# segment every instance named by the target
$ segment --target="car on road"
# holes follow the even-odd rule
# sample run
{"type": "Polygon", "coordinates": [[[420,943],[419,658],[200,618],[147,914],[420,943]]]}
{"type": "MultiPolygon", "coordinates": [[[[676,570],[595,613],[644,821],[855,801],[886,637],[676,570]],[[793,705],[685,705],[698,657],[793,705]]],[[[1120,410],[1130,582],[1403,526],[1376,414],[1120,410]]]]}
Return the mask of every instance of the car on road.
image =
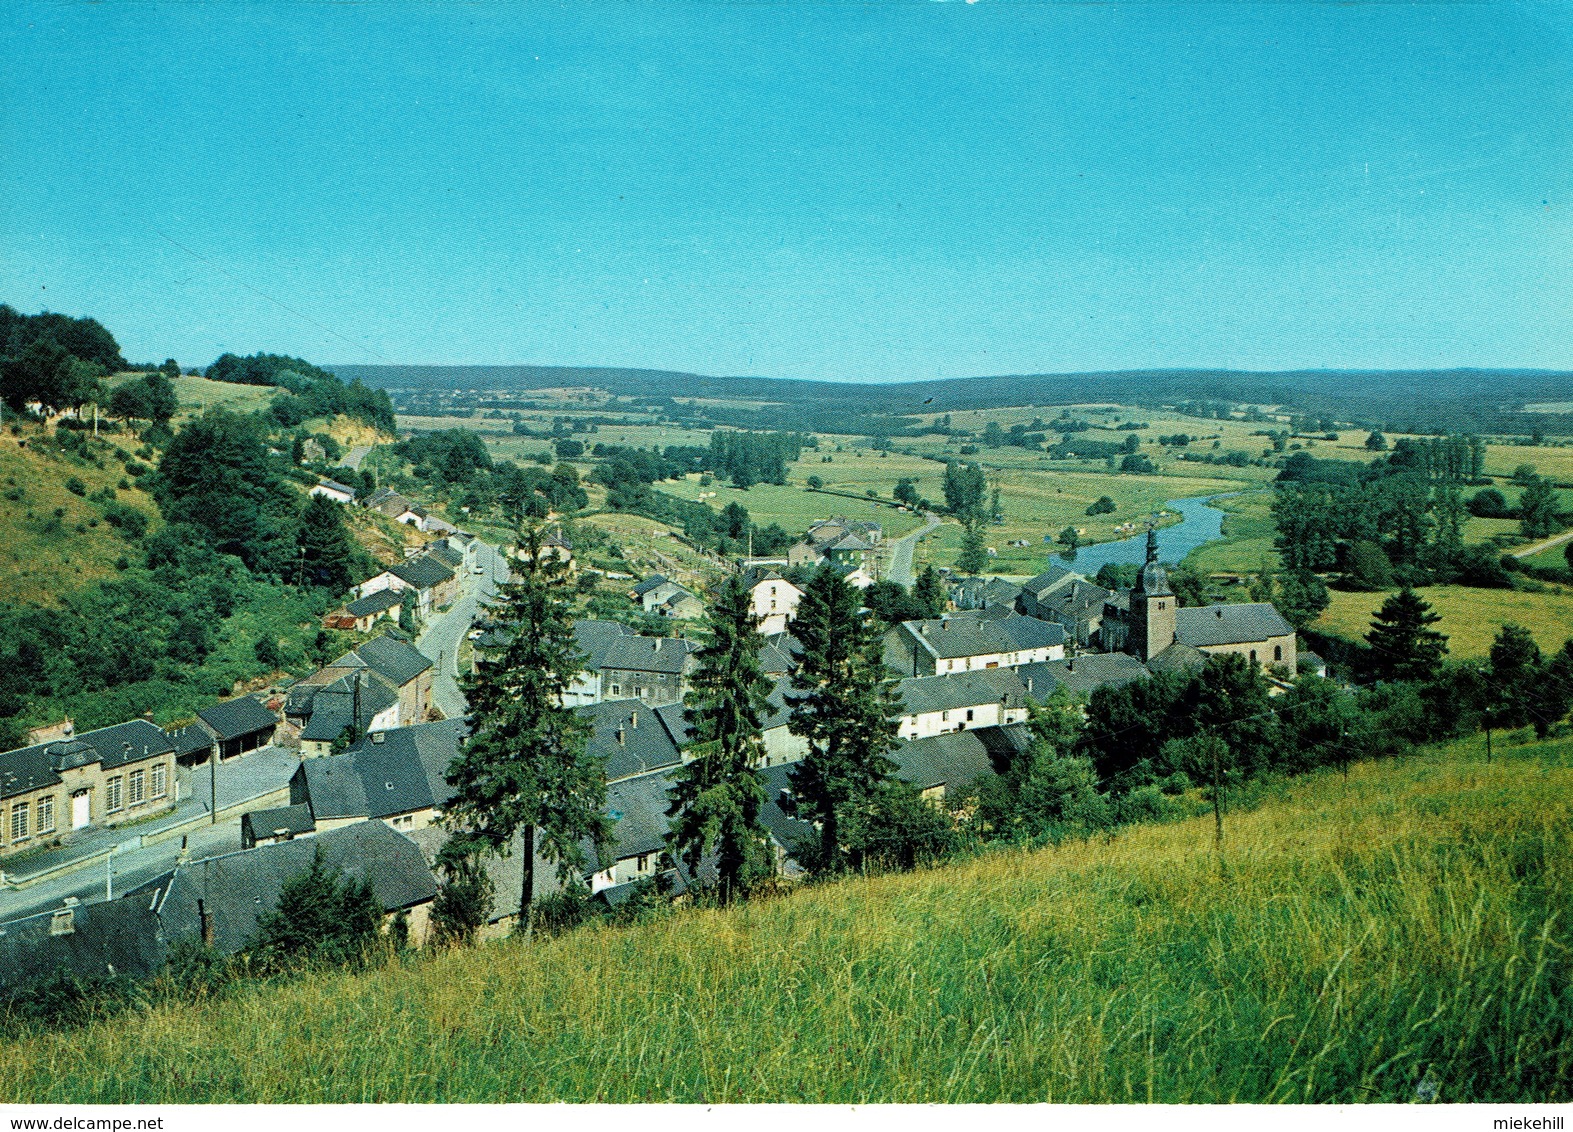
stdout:
{"type": "Polygon", "coordinates": [[[474,565],[471,570],[471,575],[477,575],[484,576],[486,572],[486,568],[480,565],[474,565]]]}

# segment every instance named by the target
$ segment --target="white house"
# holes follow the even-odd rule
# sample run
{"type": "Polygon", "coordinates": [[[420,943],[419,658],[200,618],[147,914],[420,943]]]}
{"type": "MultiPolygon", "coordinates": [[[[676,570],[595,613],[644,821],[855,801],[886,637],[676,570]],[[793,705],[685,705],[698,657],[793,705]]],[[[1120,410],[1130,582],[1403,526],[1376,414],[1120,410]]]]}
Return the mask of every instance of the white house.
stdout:
{"type": "Polygon", "coordinates": [[[758,631],[764,634],[773,634],[785,631],[789,622],[794,619],[798,604],[802,597],[802,591],[773,570],[762,567],[753,567],[742,574],[745,587],[751,592],[751,612],[762,620],[758,631]]]}
{"type": "Polygon", "coordinates": [[[356,491],[352,488],[332,480],[325,479],[310,489],[309,495],[326,497],[337,503],[346,505],[352,503],[356,497],[356,491]]]}
{"type": "Polygon", "coordinates": [[[947,675],[907,678],[898,685],[904,712],[899,721],[898,737],[905,740],[918,739],[951,732],[1026,722],[1028,690],[1012,669],[1000,668],[947,675]]]}

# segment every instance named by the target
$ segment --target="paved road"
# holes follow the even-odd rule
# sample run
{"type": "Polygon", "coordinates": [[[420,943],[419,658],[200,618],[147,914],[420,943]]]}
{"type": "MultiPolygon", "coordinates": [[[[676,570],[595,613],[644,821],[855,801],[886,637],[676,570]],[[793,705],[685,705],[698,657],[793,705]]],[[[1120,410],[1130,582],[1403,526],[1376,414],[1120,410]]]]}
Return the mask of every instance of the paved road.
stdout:
{"type": "Polygon", "coordinates": [[[913,556],[916,543],[920,538],[940,525],[939,519],[932,514],[927,514],[924,526],[899,539],[893,541],[890,565],[886,575],[887,579],[908,587],[914,584],[913,556]]]}
{"type": "Polygon", "coordinates": [[[1521,547],[1514,548],[1508,552],[1512,557],[1522,558],[1531,556],[1573,540],[1573,530],[1569,530],[1542,540],[1537,541],[1521,547]]]}
{"type": "Polygon", "coordinates": [[[461,595],[445,613],[438,614],[426,625],[417,641],[417,647],[435,663],[437,669],[433,682],[433,701],[448,718],[464,716],[468,708],[456,681],[456,663],[459,645],[484,603],[495,595],[493,576],[501,577],[506,568],[501,554],[495,547],[482,543],[477,553],[477,563],[485,571],[483,575],[465,574],[461,582],[461,595]]]}
{"type": "Polygon", "coordinates": [[[371,450],[371,445],[362,445],[351,448],[340,461],[340,465],[358,471],[360,467],[360,463],[371,450]]]}

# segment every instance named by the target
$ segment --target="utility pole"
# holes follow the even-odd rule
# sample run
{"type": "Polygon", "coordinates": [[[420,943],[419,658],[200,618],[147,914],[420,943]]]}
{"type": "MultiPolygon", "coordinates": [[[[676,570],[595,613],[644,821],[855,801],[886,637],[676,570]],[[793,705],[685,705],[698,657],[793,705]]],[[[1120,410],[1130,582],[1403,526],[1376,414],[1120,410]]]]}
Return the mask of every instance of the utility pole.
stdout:
{"type": "MultiPolygon", "coordinates": [[[[219,755],[219,748],[216,740],[210,747],[209,763],[210,767],[210,825],[217,825],[217,785],[216,768],[219,755]]],[[[200,722],[192,726],[201,726],[200,722]]]]}

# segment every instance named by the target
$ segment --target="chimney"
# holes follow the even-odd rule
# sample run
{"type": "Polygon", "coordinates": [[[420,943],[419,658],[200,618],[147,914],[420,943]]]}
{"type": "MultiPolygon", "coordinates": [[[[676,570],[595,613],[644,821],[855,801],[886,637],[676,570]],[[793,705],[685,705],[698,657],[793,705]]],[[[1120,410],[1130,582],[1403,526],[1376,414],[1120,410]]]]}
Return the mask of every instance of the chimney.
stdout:
{"type": "Polygon", "coordinates": [[[1029,676],[1026,682],[1026,690],[1030,695],[1033,691],[1033,677],[1029,676]]]}
{"type": "Polygon", "coordinates": [[[1075,658],[1074,655],[1067,661],[1067,672],[1074,672],[1074,664],[1075,658]]]}
{"type": "Polygon", "coordinates": [[[190,859],[190,852],[188,844],[188,839],[186,835],[182,835],[180,849],[176,861],[177,866],[189,863],[190,859]]]}
{"type": "Polygon", "coordinates": [[[385,733],[382,731],[376,731],[371,733],[370,740],[373,744],[382,744],[385,740],[385,733]]]}
{"type": "Polygon", "coordinates": [[[941,621],[942,631],[948,631],[949,627],[949,623],[948,619],[941,621]]]}
{"type": "Polygon", "coordinates": [[[1222,611],[1221,606],[1215,609],[1215,614],[1218,619],[1222,619],[1222,611]]]}
{"type": "Polygon", "coordinates": [[[636,709],[630,715],[630,725],[633,730],[637,730],[639,715],[636,709]]]}
{"type": "Polygon", "coordinates": [[[626,747],[626,733],[624,728],[620,726],[616,731],[615,735],[617,743],[621,747],[626,747]]]}
{"type": "Polygon", "coordinates": [[[653,651],[658,652],[660,651],[662,643],[662,638],[658,637],[654,639],[653,651]]]}

